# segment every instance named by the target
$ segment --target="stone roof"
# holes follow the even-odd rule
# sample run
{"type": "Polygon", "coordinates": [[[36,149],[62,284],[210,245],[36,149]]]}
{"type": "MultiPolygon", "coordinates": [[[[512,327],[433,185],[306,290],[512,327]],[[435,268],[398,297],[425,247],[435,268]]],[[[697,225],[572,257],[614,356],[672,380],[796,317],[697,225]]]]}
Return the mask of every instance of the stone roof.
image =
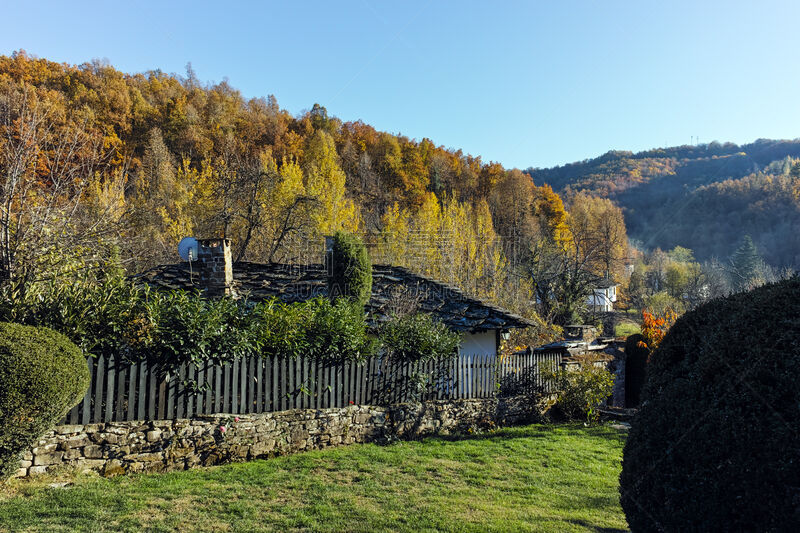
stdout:
{"type": "MultiPolygon", "coordinates": [[[[365,308],[372,317],[373,325],[387,320],[393,313],[410,310],[417,310],[429,313],[455,331],[482,331],[500,329],[521,328],[533,325],[529,320],[486,302],[467,296],[457,287],[416,274],[402,267],[381,265],[373,265],[373,286],[372,295],[365,308]]],[[[306,265],[264,264],[245,262],[238,262],[233,264],[234,289],[237,294],[254,301],[262,301],[273,297],[287,303],[300,302],[316,297],[326,297],[328,293],[327,274],[323,264],[306,265]]],[[[161,265],[133,277],[157,288],[167,289],[200,290],[199,279],[196,267],[191,273],[188,261],[179,264],[161,265]]]]}
{"type": "Polygon", "coordinates": [[[595,289],[604,289],[612,287],[619,286],[619,284],[612,279],[608,278],[601,278],[595,285],[595,289]]]}

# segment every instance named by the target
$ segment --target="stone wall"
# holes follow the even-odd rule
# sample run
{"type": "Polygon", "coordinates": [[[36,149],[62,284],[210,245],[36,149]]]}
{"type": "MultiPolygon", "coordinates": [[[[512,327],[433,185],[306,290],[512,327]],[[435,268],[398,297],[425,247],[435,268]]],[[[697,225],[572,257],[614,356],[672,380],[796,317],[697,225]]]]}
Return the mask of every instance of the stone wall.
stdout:
{"type": "Polygon", "coordinates": [[[212,415],[180,420],[116,422],[85,425],[61,425],[44,435],[34,448],[24,454],[18,476],[40,474],[60,469],[91,470],[107,476],[139,472],[158,472],[262,458],[345,444],[386,441],[393,438],[410,439],[426,435],[462,432],[476,427],[483,428],[533,421],[540,417],[538,410],[523,397],[507,399],[483,399],[436,401],[419,404],[403,404],[386,407],[366,406],[351,406],[343,408],[297,410],[251,415],[212,415]]]}

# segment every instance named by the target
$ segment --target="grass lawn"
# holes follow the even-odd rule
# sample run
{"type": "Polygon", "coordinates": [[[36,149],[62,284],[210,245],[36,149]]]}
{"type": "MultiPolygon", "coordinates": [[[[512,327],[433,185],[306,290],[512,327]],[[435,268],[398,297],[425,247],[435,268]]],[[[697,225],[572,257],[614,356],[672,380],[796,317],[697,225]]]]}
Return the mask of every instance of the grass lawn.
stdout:
{"type": "Polygon", "coordinates": [[[639,324],[633,321],[627,321],[618,323],[615,327],[615,331],[614,335],[617,337],[627,337],[636,334],[641,333],[641,328],[639,324]]]}
{"type": "Polygon", "coordinates": [[[138,475],[106,479],[91,476],[77,477],[72,485],[61,488],[48,487],[55,479],[12,480],[0,488],[0,531],[127,531],[358,531],[625,531],[627,526],[617,495],[624,433],[607,426],[560,425],[552,426],[534,425],[507,429],[459,440],[432,438],[417,442],[399,442],[386,446],[356,445],[259,461],[164,474],[138,475]]]}

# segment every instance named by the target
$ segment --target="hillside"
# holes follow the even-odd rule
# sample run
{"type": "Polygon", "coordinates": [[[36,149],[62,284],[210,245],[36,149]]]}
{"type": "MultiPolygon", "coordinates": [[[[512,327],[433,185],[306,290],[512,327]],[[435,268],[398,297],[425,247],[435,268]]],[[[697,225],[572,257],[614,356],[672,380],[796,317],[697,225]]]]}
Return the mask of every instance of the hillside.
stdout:
{"type": "MultiPolygon", "coordinates": [[[[29,295],[39,282],[81,272],[88,265],[122,264],[130,274],[177,260],[176,245],[184,236],[224,236],[232,240],[234,259],[257,262],[305,264],[321,262],[323,237],[342,230],[364,238],[374,262],[401,266],[460,287],[464,292],[496,303],[529,317],[543,316],[542,330],[549,335],[549,321],[571,322],[583,312],[595,279],[623,268],[627,237],[621,210],[610,201],[586,195],[571,201],[569,217],[561,199],[550,187],[535,187],[527,174],[456,150],[376,129],[361,121],[343,122],[318,104],[295,116],[280,107],[273,96],[248,99],[227,82],[206,85],[188,68],[185,76],[155,71],[128,74],[100,61],[77,65],[61,64],[20,53],[0,57],[0,204],[11,207],[0,223],[0,288],[29,295]],[[535,291],[541,303],[537,312],[535,291]]],[[[397,294],[398,304],[415,309],[415,295],[397,294]]]]}
{"type": "Polygon", "coordinates": [[[795,166],[800,155],[800,140],[760,140],[744,145],[713,143],[695,146],[683,146],[638,152],[611,151],[597,158],[546,169],[531,168],[527,171],[538,185],[548,183],[557,191],[566,195],[581,191],[615,200],[623,209],[630,237],[639,241],[647,248],[669,249],[678,245],[693,249],[699,259],[726,258],[733,252],[744,234],[750,234],[767,262],[773,265],[797,267],[800,263],[800,244],[793,237],[800,228],[800,203],[798,199],[800,168],[795,166]]]}

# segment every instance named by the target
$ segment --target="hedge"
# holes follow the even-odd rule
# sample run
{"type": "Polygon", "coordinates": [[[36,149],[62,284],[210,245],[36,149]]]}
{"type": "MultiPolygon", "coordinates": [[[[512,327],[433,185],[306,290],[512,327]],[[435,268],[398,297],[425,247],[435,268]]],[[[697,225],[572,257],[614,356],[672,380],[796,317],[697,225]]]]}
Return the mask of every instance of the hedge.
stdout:
{"type": "Polygon", "coordinates": [[[80,401],[89,385],[90,377],[85,357],[78,347],[63,335],[48,328],[6,323],[0,323],[0,479],[5,479],[17,470],[21,453],[35,443],[38,438],[64,416],[68,410],[80,401]]]}
{"type": "Polygon", "coordinates": [[[621,502],[632,531],[792,531],[800,522],[800,280],[795,278],[711,302],[681,317],[651,356],[640,407],[634,419],[624,451],[623,468],[620,479],[621,502]]]}

